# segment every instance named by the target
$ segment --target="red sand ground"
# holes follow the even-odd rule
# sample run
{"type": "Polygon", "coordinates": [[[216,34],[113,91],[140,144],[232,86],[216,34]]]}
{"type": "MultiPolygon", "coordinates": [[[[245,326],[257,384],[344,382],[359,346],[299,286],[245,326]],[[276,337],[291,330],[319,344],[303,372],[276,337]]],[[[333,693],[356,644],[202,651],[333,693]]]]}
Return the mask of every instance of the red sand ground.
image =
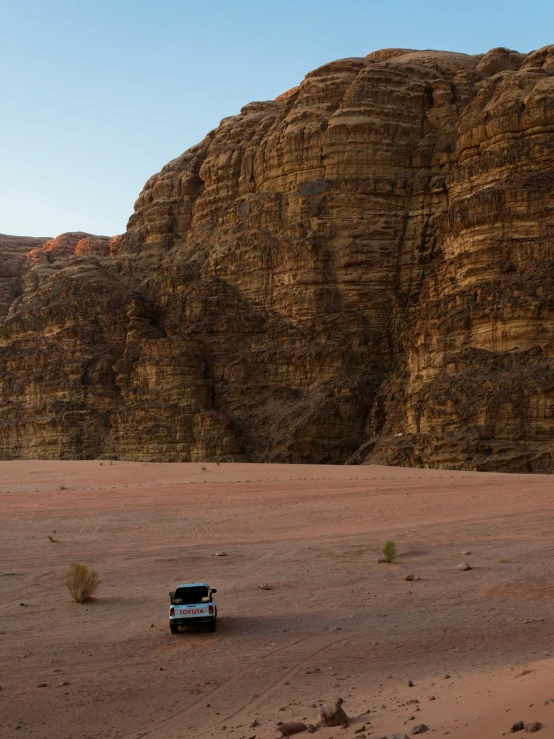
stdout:
{"type": "Polygon", "coordinates": [[[264,739],[277,736],[277,721],[317,719],[319,703],[343,696],[351,727],[319,730],[317,737],[377,737],[410,731],[418,723],[430,725],[430,735],[461,739],[498,738],[518,720],[543,722],[540,737],[554,737],[554,687],[554,535],[554,485],[551,477],[365,467],[168,464],[30,461],[0,463],[0,735],[51,739],[221,737],[264,739]],[[167,621],[168,593],[179,581],[205,581],[218,589],[218,632],[190,631],[171,636],[167,621]],[[86,563],[98,570],[102,581],[96,602],[74,605],[59,578],[72,560],[86,563]],[[399,554],[396,564],[375,564],[384,540],[395,539],[399,554]],[[469,573],[455,570],[464,559],[474,567],[469,573]],[[272,590],[260,590],[260,582],[270,583],[272,590]],[[403,580],[412,571],[419,580],[403,580]],[[212,556],[223,548],[228,557],[212,556]],[[55,528],[55,544],[47,540],[55,528]]]}

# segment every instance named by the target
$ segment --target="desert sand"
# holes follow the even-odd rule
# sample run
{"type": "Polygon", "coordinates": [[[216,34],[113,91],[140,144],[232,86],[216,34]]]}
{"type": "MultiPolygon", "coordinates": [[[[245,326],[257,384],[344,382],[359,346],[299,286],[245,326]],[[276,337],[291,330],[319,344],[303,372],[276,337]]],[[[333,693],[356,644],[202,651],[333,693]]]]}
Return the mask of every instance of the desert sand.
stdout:
{"type": "Polygon", "coordinates": [[[554,737],[554,669],[554,485],[551,476],[459,472],[366,466],[343,466],[12,461],[0,463],[0,734],[45,739],[232,737],[276,738],[278,721],[317,722],[319,705],[342,696],[350,727],[319,729],[317,737],[378,737],[409,733],[417,723],[429,726],[428,734],[456,739],[490,739],[508,732],[515,721],[544,723],[540,737],[554,737]],[[207,581],[218,590],[218,633],[190,630],[171,636],[167,623],[168,591],[182,581],[207,581]],[[60,578],[73,560],[96,568],[102,580],[96,599],[80,606],[72,602],[60,578]],[[386,539],[397,542],[398,558],[394,564],[376,564],[386,539]],[[455,568],[464,560],[473,568],[465,573],[455,568]]]}

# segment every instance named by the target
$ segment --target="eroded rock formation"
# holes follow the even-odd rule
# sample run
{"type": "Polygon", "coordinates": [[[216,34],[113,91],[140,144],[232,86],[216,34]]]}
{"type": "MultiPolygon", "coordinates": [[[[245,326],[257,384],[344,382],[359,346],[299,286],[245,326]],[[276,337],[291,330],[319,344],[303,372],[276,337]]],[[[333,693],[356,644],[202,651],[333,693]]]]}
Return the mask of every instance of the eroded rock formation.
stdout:
{"type": "Polygon", "coordinates": [[[240,459],[303,462],[364,462],[526,471],[552,471],[554,442],[553,301],[554,177],[554,45],[526,55],[500,48],[483,55],[392,49],[324,65],[274,101],[249,104],[147,182],[125,232],[114,240],[71,233],[45,243],[19,245],[9,238],[0,240],[0,456],[5,457],[113,457],[159,460],[240,459]]]}

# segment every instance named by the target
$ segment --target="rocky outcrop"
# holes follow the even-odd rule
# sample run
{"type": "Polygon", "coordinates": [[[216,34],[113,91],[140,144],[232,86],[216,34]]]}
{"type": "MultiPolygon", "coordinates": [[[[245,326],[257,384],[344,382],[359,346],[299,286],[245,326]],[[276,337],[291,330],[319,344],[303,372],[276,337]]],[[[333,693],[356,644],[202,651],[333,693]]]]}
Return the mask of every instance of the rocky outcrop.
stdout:
{"type": "Polygon", "coordinates": [[[10,236],[0,234],[0,320],[6,315],[12,303],[21,294],[21,277],[27,256],[30,250],[41,247],[49,239],[45,238],[34,238],[10,236]]]}
{"type": "Polygon", "coordinates": [[[147,182],[124,234],[114,240],[73,233],[19,251],[0,314],[0,454],[4,457],[114,457],[161,460],[241,459],[301,462],[360,462],[521,471],[550,471],[553,466],[554,416],[552,260],[554,189],[554,46],[526,55],[500,48],[481,55],[390,49],[324,65],[274,101],[249,104],[147,182]]]}

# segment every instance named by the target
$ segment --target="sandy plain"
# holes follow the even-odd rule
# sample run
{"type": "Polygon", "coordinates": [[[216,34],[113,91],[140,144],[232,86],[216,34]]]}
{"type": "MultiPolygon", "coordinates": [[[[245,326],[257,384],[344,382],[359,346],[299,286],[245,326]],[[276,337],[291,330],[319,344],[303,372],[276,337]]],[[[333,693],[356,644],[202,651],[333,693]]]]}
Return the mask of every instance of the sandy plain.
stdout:
{"type": "Polygon", "coordinates": [[[277,721],[317,722],[319,704],[341,696],[352,723],[347,729],[327,728],[316,732],[321,739],[410,735],[415,724],[427,724],[430,736],[450,735],[451,739],[488,739],[505,734],[516,720],[543,722],[540,737],[554,737],[554,665],[554,480],[549,476],[508,475],[366,466],[349,467],[225,464],[169,464],[17,461],[0,463],[0,735],[53,739],[229,737],[240,739],[277,737],[277,721]],[[205,581],[218,588],[218,632],[188,631],[171,636],[167,621],[168,591],[181,581],[205,581]],[[81,561],[97,569],[102,581],[96,600],[83,605],[72,603],[60,578],[71,561],[81,561]],[[376,564],[383,543],[394,538],[399,554],[395,564],[376,564]],[[460,573],[455,565],[468,560],[473,570],[460,573]],[[212,556],[223,549],[227,557],[212,556]]]}

